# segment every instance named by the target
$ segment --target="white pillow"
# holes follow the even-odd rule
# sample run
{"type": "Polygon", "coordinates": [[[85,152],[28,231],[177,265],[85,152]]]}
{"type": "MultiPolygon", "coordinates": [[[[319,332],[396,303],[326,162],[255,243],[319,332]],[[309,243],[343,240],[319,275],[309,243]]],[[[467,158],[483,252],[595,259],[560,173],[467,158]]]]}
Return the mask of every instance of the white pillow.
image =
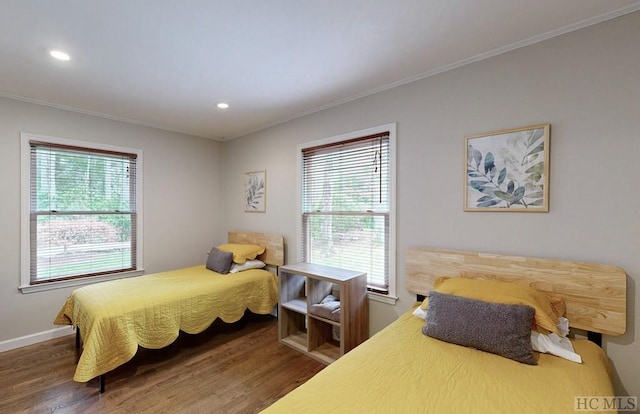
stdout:
{"type": "Polygon", "coordinates": [[[576,353],[570,340],[566,337],[569,332],[569,320],[564,317],[558,317],[559,321],[557,326],[561,336],[554,333],[547,334],[547,335],[534,331],[531,332],[531,339],[532,347],[535,351],[552,354],[576,363],[583,363],[580,355],[576,353]]]}
{"type": "Polygon", "coordinates": [[[582,363],[581,356],[575,352],[572,344],[569,339],[565,337],[561,337],[554,333],[551,333],[546,335],[535,331],[531,331],[531,342],[533,350],[544,353],[548,353],[577,363],[582,363]]]}
{"type": "Polygon", "coordinates": [[[566,337],[569,333],[569,321],[567,318],[559,316],[558,318],[559,320],[559,324],[558,322],[557,327],[561,337],[566,337]]]}
{"type": "Polygon", "coordinates": [[[418,306],[413,312],[412,314],[417,317],[424,320],[426,319],[427,312],[424,310],[423,310],[421,306],[418,306]]]}
{"type": "Polygon", "coordinates": [[[235,273],[246,270],[253,269],[263,268],[267,265],[265,263],[261,261],[256,259],[257,260],[247,260],[242,264],[232,263],[231,270],[230,268],[229,273],[235,273]]]}

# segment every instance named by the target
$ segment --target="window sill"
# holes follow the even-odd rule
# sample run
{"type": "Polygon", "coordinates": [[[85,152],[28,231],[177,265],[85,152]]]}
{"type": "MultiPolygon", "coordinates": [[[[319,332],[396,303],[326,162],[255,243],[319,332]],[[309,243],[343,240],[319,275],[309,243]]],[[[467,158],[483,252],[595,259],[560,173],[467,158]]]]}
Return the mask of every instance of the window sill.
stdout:
{"type": "Polygon", "coordinates": [[[368,292],[367,295],[368,299],[374,301],[383,303],[391,305],[395,305],[398,298],[394,296],[386,295],[373,292],[368,292]]]}
{"type": "Polygon", "coordinates": [[[132,277],[140,276],[144,274],[144,270],[138,270],[134,271],[126,272],[112,275],[108,275],[69,280],[31,285],[19,286],[20,292],[24,294],[33,293],[57,289],[64,288],[81,286],[101,282],[132,277]]]}

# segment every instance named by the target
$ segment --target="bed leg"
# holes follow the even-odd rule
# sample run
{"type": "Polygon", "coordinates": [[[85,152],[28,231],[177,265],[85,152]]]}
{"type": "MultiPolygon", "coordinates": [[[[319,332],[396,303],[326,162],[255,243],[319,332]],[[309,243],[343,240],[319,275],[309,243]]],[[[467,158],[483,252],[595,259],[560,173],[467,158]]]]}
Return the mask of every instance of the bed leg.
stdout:
{"type": "Polygon", "coordinates": [[[103,374],[98,377],[99,387],[99,393],[102,394],[105,392],[105,374],[103,374]]]}
{"type": "Polygon", "coordinates": [[[75,345],[76,349],[79,349],[80,347],[80,328],[76,326],[76,332],[75,345]]]}
{"type": "Polygon", "coordinates": [[[588,331],[587,333],[587,337],[589,341],[593,342],[600,347],[602,347],[602,334],[600,333],[588,331]]]}

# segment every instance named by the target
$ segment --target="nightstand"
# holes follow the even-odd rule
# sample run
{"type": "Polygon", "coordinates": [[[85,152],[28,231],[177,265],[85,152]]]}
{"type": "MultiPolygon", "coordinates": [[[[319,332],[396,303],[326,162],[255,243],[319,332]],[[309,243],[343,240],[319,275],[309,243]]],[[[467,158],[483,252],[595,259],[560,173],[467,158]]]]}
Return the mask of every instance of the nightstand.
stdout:
{"type": "Polygon", "coordinates": [[[321,362],[329,364],[360,344],[368,338],[368,320],[367,277],[366,273],[309,263],[299,263],[279,267],[279,289],[278,336],[282,343],[308,355],[321,362]],[[328,295],[339,292],[340,306],[340,320],[335,320],[308,312],[312,305],[319,303],[328,295]],[[334,333],[337,327],[338,339],[334,333]]]}

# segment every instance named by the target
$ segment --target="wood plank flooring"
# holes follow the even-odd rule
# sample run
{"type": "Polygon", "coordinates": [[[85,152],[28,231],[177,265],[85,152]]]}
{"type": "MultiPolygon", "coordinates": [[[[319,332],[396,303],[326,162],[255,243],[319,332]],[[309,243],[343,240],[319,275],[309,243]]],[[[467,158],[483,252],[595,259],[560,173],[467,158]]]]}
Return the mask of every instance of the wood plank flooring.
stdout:
{"type": "Polygon", "coordinates": [[[160,350],[140,349],[134,359],[106,375],[106,392],[100,396],[96,379],[86,383],[77,383],[72,380],[79,354],[75,347],[74,335],[60,338],[18,349],[0,353],[0,413],[234,413],[255,413],[262,410],[321,370],[324,365],[279,343],[277,339],[277,321],[271,316],[248,315],[242,321],[231,325],[217,321],[206,331],[197,335],[183,334],[170,346],[160,350]]]}

